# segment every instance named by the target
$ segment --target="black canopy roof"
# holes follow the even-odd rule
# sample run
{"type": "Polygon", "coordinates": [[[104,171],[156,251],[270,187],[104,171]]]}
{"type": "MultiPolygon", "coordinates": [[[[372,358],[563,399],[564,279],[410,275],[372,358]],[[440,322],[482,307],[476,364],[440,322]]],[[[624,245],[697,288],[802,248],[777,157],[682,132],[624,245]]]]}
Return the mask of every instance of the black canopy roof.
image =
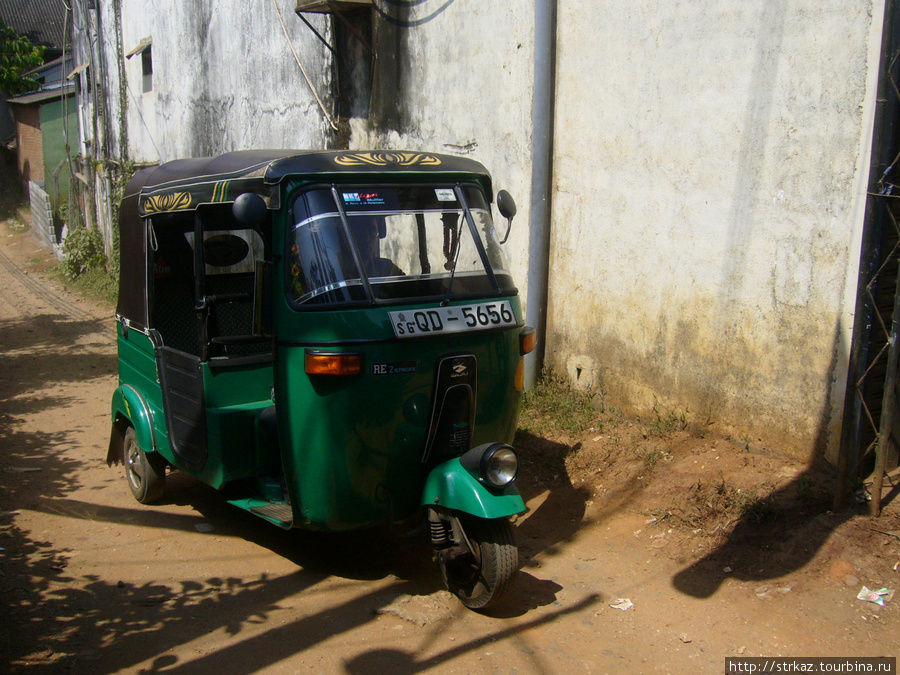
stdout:
{"type": "Polygon", "coordinates": [[[128,186],[125,197],[138,195],[138,212],[140,216],[171,212],[193,210],[203,204],[233,202],[238,195],[252,191],[265,199],[270,209],[278,208],[278,184],[287,176],[308,176],[322,180],[343,178],[348,174],[382,174],[414,173],[434,175],[476,174],[487,189],[490,200],[490,177],[484,166],[476,161],[455,156],[420,152],[358,151],[249,150],[227,153],[214,158],[187,159],[172,161],[142,172],[128,186]]]}

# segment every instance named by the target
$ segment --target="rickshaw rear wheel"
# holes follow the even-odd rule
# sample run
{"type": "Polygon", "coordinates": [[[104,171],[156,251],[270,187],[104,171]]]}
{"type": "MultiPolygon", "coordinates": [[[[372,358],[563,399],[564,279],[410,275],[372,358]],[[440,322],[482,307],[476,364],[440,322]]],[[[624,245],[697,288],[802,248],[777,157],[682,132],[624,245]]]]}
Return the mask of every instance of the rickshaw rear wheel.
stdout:
{"type": "Polygon", "coordinates": [[[126,477],[131,491],[136,500],[143,504],[151,504],[161,499],[165,491],[165,480],[166,462],[160,455],[153,453],[149,455],[140,448],[133,427],[129,427],[124,436],[124,460],[126,477]]]}
{"type": "Polygon", "coordinates": [[[471,553],[453,560],[438,557],[438,563],[446,586],[468,608],[481,611],[491,608],[509,591],[518,569],[518,551],[514,541],[513,527],[507,519],[484,519],[463,515],[459,519],[459,524],[471,546],[471,553]]]}

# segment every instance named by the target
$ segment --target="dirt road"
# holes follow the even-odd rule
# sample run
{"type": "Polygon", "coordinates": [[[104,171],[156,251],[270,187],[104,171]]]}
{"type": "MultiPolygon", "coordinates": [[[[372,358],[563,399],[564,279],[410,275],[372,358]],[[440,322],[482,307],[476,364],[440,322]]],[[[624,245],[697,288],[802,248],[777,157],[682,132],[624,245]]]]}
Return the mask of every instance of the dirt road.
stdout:
{"type": "Polygon", "coordinates": [[[85,302],[42,273],[49,259],[28,234],[0,225],[0,591],[6,604],[0,630],[0,671],[39,673],[363,673],[468,672],[541,673],[723,673],[726,656],[805,656],[898,655],[898,597],[882,607],[856,599],[861,586],[900,588],[900,539],[884,532],[900,531],[896,499],[878,522],[853,511],[832,515],[817,494],[827,479],[768,452],[754,452],[723,439],[633,434],[629,423],[614,431],[587,430],[575,448],[526,434],[519,438],[531,472],[520,484],[531,511],[516,522],[523,563],[512,596],[492,617],[469,612],[443,591],[425,539],[397,540],[382,531],[340,536],[281,531],[225,504],[213,491],[178,473],[170,475],[168,497],[160,506],[144,507],[133,501],[120,468],[105,466],[109,400],[116,383],[112,309],[85,302]],[[704,521],[704,506],[762,489],[769,490],[769,519],[757,509],[736,520],[704,521]]]}

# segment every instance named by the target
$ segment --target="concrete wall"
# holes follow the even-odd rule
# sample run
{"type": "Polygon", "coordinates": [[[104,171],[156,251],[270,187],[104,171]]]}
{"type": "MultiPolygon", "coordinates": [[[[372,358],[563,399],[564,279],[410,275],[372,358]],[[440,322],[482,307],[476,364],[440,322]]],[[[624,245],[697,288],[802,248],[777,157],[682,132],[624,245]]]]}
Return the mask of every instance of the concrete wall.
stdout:
{"type": "Polygon", "coordinates": [[[560,0],[558,75],[548,360],[575,381],[580,370],[584,385],[603,383],[611,401],[637,412],[683,409],[696,421],[778,447],[804,458],[835,451],[846,374],[867,161],[883,5],[879,2],[820,0],[674,2],[657,0],[628,3],[560,0]]]}
{"type": "MultiPolygon", "coordinates": [[[[361,79],[366,100],[351,106],[353,113],[336,132],[339,105],[333,96],[333,56],[295,14],[296,0],[277,0],[278,12],[270,0],[229,0],[185,3],[178,0],[121,0],[121,37],[117,39],[114,0],[100,0],[97,23],[102,45],[102,59],[79,53],[76,61],[92,60],[92,76],[101,81],[110,126],[106,142],[113,157],[120,156],[122,139],[127,137],[128,157],[140,164],[193,156],[208,156],[236,149],[274,147],[313,148],[335,147],[428,150],[470,156],[487,164],[498,187],[508,188],[518,199],[519,213],[508,247],[513,273],[523,282],[527,272],[527,257],[533,51],[533,8],[530,3],[429,0],[407,4],[379,2],[373,20],[372,43],[378,55],[374,69],[358,68],[342,77],[361,79]],[[122,58],[147,38],[152,39],[153,91],[143,93],[141,56],[122,58]],[[326,110],[321,109],[292,52],[291,43],[326,110]],[[121,114],[119,63],[124,63],[126,111],[121,114]],[[120,120],[128,123],[123,135],[120,120]],[[285,37],[282,18],[291,40],[285,37]]],[[[335,37],[331,16],[308,13],[306,17],[329,42],[335,37]]],[[[75,17],[84,35],[91,26],[91,17],[75,17]]],[[[348,43],[357,54],[364,50],[352,38],[348,43]]],[[[94,152],[104,142],[98,138],[87,152],[94,152]]]]}
{"type": "Polygon", "coordinates": [[[50,197],[45,190],[42,182],[30,181],[29,186],[29,200],[31,216],[31,232],[42,245],[59,255],[56,229],[54,221],[53,210],[50,197]]]}
{"type": "MultiPolygon", "coordinates": [[[[145,39],[150,37],[154,88],[149,92],[143,92],[142,56],[138,54],[124,61],[128,156],[138,162],[164,161],[186,157],[209,156],[236,149],[271,147],[324,147],[328,126],[291,50],[292,43],[304,68],[321,94],[327,95],[330,85],[330,65],[326,49],[293,13],[295,0],[277,0],[277,7],[269,0],[223,0],[216,2],[183,2],[179,0],[121,0],[121,46],[116,42],[113,0],[104,0],[100,3],[106,68],[104,75],[114,118],[120,116],[118,62],[145,39]],[[290,41],[281,28],[279,10],[284,18],[290,41]]],[[[112,133],[111,144],[118,151],[119,133],[112,133]]],[[[313,16],[312,21],[324,29],[325,19],[313,16]]]]}

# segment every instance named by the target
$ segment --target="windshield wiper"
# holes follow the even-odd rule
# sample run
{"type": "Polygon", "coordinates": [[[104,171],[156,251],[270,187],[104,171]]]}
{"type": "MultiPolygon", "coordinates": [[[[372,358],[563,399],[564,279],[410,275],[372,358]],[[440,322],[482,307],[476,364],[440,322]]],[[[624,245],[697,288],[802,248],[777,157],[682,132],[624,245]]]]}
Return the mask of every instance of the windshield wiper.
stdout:
{"type": "MultiPolygon", "coordinates": [[[[483,245],[463,190],[459,184],[455,184],[454,191],[458,201],[462,207],[470,233],[489,280],[495,292],[499,292],[499,286],[483,245]]],[[[458,260],[459,252],[462,247],[458,241],[456,255],[446,295],[440,305],[445,307],[449,302],[456,269],[456,260],[458,260]]]]}

